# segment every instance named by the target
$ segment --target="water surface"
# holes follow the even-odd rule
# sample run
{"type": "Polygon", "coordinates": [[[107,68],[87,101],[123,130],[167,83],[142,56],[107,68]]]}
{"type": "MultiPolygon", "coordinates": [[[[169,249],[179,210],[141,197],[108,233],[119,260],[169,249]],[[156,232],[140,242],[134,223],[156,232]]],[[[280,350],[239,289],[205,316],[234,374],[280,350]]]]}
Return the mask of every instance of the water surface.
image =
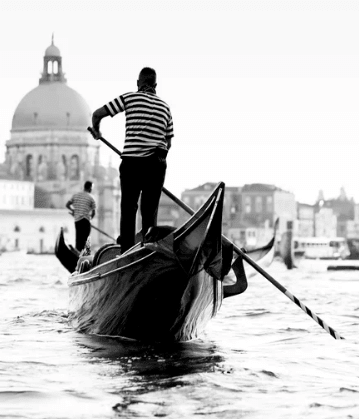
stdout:
{"type": "Polygon", "coordinates": [[[334,339],[262,276],[258,275],[249,281],[249,287],[245,293],[225,300],[217,317],[211,321],[201,338],[190,343],[171,345],[144,345],[112,339],[87,336],[74,332],[67,322],[68,274],[53,255],[39,256],[5,252],[0,258],[0,289],[2,300],[0,307],[0,418],[62,419],[93,418],[151,418],[155,417],[176,418],[311,418],[359,418],[359,365],[358,347],[359,303],[359,271],[326,271],[327,261],[303,261],[296,270],[289,271],[277,260],[267,271],[346,339],[340,341],[334,339]]]}

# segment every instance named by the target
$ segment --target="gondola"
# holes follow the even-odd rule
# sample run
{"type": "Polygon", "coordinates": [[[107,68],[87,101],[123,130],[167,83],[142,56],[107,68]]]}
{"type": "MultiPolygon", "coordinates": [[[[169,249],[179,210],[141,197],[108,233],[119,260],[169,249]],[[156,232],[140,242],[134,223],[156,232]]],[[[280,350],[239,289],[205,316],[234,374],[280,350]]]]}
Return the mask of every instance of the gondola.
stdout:
{"type": "Polygon", "coordinates": [[[62,227],[56,241],[54,251],[56,256],[63,266],[71,273],[75,271],[79,258],[80,253],[72,246],[67,244],[64,237],[64,232],[62,227]]]}
{"type": "MultiPolygon", "coordinates": [[[[149,234],[144,242],[137,244],[122,255],[118,245],[107,245],[97,251],[93,258],[93,266],[82,273],[82,263],[69,279],[70,298],[69,311],[69,319],[75,330],[89,334],[114,336],[143,341],[160,342],[187,341],[198,337],[205,328],[209,320],[214,317],[221,306],[223,298],[240,294],[247,288],[246,275],[242,258],[238,257],[233,261],[233,250],[221,233],[224,190],[224,184],[220,182],[204,205],[182,226],[177,229],[159,229],[155,235],[149,234]],[[232,267],[236,279],[226,286],[225,281],[232,267]],[[164,233],[164,237],[158,236],[158,231],[164,233]]],[[[274,238],[267,246],[251,252],[255,259],[272,260],[274,238]]],[[[65,266],[62,252],[66,246],[61,231],[56,254],[65,266]]]]}
{"type": "Polygon", "coordinates": [[[90,334],[117,336],[135,340],[156,342],[187,341],[197,337],[204,329],[208,321],[215,316],[221,305],[223,297],[222,274],[222,237],[221,232],[224,189],[224,184],[220,183],[203,206],[181,227],[155,242],[150,241],[137,244],[122,255],[118,245],[108,246],[99,257],[94,256],[94,266],[87,272],[75,272],[69,279],[70,300],[69,305],[69,319],[75,330],[90,334]]]}

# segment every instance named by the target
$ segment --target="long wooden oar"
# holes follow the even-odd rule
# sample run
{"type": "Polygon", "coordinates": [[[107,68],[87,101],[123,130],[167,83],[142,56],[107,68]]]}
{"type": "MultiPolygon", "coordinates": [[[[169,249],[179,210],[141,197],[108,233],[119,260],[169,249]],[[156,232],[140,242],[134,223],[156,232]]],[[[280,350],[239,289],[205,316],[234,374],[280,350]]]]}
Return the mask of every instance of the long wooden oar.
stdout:
{"type": "Polygon", "coordinates": [[[92,224],[91,223],[91,227],[95,229],[96,230],[109,238],[115,242],[116,242],[116,239],[112,237],[105,232],[101,230],[97,227],[92,224]]]}
{"type": "MultiPolygon", "coordinates": [[[[335,339],[345,339],[331,327],[326,324],[318,315],[311,310],[296,297],[292,294],[283,286],[250,258],[250,257],[237,246],[230,241],[226,236],[222,236],[224,240],[228,243],[232,243],[235,252],[239,255],[249,264],[270,282],[279,290],[302,309],[303,311],[315,321],[335,339]]],[[[194,210],[188,206],[164,187],[162,189],[164,193],[188,213],[193,216],[194,210]]],[[[99,140],[103,142],[117,154],[121,157],[121,152],[104,138],[100,136],[99,140]]],[[[91,133],[93,135],[92,127],[87,128],[91,133]]]]}
{"type": "MultiPolygon", "coordinates": [[[[116,242],[116,239],[112,237],[105,232],[101,230],[98,227],[94,226],[91,222],[90,226],[91,224],[91,227],[98,231],[112,240],[116,242]]],[[[73,215],[70,211],[69,214],[73,216],[73,215]]]]}
{"type": "MultiPolygon", "coordinates": [[[[261,274],[279,290],[296,304],[308,315],[314,320],[335,339],[345,339],[341,336],[334,329],[326,324],[316,313],[312,311],[287,289],[277,281],[263,269],[236,245],[223,235],[223,239],[228,243],[232,243],[234,250],[237,254],[241,255],[243,259],[261,274]]],[[[187,212],[192,215],[195,211],[192,209],[173,195],[173,194],[164,188],[163,187],[163,192],[172,199],[187,212]]]]}

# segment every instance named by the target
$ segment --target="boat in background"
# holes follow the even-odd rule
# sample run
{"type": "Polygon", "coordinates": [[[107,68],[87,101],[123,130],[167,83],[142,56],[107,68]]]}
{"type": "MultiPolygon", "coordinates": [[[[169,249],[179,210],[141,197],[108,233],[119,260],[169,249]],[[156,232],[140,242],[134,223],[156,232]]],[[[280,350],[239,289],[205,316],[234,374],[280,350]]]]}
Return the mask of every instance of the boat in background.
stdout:
{"type": "Polygon", "coordinates": [[[357,237],[353,238],[349,238],[347,239],[347,243],[349,251],[350,255],[349,253],[348,259],[359,259],[359,238],[357,237]]]}
{"type": "Polygon", "coordinates": [[[67,244],[67,243],[64,237],[64,232],[63,228],[61,228],[56,241],[55,245],[54,252],[56,256],[63,266],[72,274],[76,269],[77,264],[79,259],[80,252],[71,245],[67,244]]]}
{"type": "Polygon", "coordinates": [[[347,243],[345,238],[341,237],[295,237],[293,240],[293,248],[295,257],[301,256],[308,259],[331,259],[342,260],[347,259],[350,254],[347,243]]]}

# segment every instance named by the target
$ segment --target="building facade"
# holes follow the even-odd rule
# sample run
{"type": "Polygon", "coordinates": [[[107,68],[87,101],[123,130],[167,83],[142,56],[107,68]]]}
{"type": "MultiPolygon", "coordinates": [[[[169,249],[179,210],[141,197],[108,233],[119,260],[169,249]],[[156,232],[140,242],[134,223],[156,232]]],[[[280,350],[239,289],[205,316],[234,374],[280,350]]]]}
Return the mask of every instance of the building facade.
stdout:
{"type": "Polygon", "coordinates": [[[294,234],[298,237],[314,237],[315,233],[314,227],[315,221],[315,209],[313,205],[297,202],[297,220],[294,224],[294,234]]]}
{"type": "MultiPolygon", "coordinates": [[[[230,229],[233,222],[241,211],[242,200],[241,197],[241,187],[225,187],[225,195],[224,197],[222,227],[225,235],[228,231],[230,229]]],[[[218,184],[209,182],[192,189],[187,189],[180,195],[183,202],[195,211],[199,209],[206,201],[217,185],[218,184]]],[[[179,213],[179,217],[182,222],[188,218],[188,214],[181,210],[179,213]]]]}
{"type": "MultiPolygon", "coordinates": [[[[100,165],[99,142],[94,140],[87,129],[91,124],[91,110],[82,96],[68,85],[63,70],[62,57],[52,38],[52,43],[46,50],[43,59],[43,69],[38,86],[25,95],[16,108],[13,116],[10,137],[6,142],[6,150],[5,161],[0,170],[0,187],[5,192],[0,199],[0,208],[9,211],[3,213],[1,224],[5,224],[7,219],[12,219],[11,211],[15,211],[16,216],[36,225],[31,233],[38,236],[34,243],[43,243],[42,247],[30,245],[29,250],[46,252],[53,250],[53,236],[49,235],[49,242],[45,237],[50,230],[42,225],[39,215],[44,209],[44,217],[51,220],[59,232],[59,226],[65,226],[70,231],[66,219],[73,225],[73,221],[64,205],[73,194],[83,189],[84,181],[89,180],[94,182],[93,194],[97,203],[97,214],[93,221],[94,225],[111,235],[117,237],[119,225],[119,185],[118,172],[112,168],[106,168],[100,165]],[[22,202],[27,202],[27,207],[22,206],[22,202]],[[33,202],[29,201],[32,192],[33,202]]],[[[109,240],[94,229],[91,234],[93,245],[100,246],[109,240]]],[[[9,238],[6,242],[13,243],[15,239],[13,227],[8,230],[9,238]]],[[[26,235],[26,227],[17,225],[17,229],[26,235]]]]}
{"type": "Polygon", "coordinates": [[[279,218],[278,233],[279,236],[287,230],[288,222],[294,222],[297,217],[297,207],[294,194],[284,190],[274,185],[262,184],[249,184],[242,187],[242,201],[243,209],[242,222],[253,227],[260,228],[268,227],[273,228],[275,221],[279,218]]]}
{"type": "MultiPolygon", "coordinates": [[[[242,187],[226,187],[223,214],[223,233],[237,245],[249,248],[257,247],[269,241],[273,234],[273,229],[276,219],[279,218],[280,222],[278,236],[286,230],[288,221],[293,222],[296,218],[296,204],[294,194],[283,190],[273,185],[259,184],[249,184],[242,187]]],[[[184,191],[182,194],[182,200],[188,205],[195,210],[199,208],[206,200],[216,186],[214,183],[207,183],[196,188],[184,191]]]]}

